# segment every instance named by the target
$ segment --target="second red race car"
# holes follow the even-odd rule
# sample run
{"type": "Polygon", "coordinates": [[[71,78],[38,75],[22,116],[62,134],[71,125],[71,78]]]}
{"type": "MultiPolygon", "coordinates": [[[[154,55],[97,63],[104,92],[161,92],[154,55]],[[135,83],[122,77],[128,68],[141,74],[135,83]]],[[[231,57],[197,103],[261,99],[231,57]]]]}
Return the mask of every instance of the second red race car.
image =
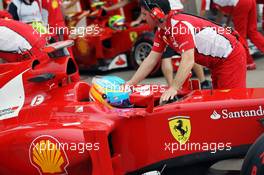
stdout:
{"type": "MultiPolygon", "coordinates": [[[[138,4],[133,2],[125,7],[121,10],[117,10],[108,13],[103,16],[103,11],[101,6],[95,6],[91,3],[89,1],[85,1],[85,6],[90,6],[89,11],[76,13],[68,16],[68,27],[71,28],[75,25],[79,31],[82,29],[82,36],[79,35],[75,37],[75,45],[73,50],[75,57],[80,69],[91,70],[96,70],[105,71],[114,69],[119,68],[125,68],[131,65],[130,63],[134,61],[132,59],[131,49],[137,39],[143,32],[150,31],[148,25],[144,24],[138,25],[140,26],[131,27],[130,24],[134,18],[133,18],[135,10],[138,4]],[[85,16],[86,20],[80,20],[85,16]],[[83,27],[80,26],[80,22],[82,25],[83,27]]],[[[99,5],[109,6],[114,3],[117,3],[114,1],[108,1],[99,5]]],[[[85,10],[84,4],[81,9],[85,10]]]]}

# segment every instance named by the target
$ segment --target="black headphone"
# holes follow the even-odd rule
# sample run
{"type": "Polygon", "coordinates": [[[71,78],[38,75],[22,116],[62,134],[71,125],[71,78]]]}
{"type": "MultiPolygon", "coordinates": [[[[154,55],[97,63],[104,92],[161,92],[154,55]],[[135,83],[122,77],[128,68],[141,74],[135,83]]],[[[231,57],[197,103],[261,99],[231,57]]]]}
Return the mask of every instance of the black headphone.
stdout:
{"type": "Polygon", "coordinates": [[[146,10],[150,12],[152,17],[154,20],[158,20],[161,24],[162,23],[165,21],[165,16],[166,16],[164,12],[157,3],[153,3],[149,0],[143,0],[144,3],[147,9],[146,10]],[[152,5],[152,9],[151,7],[152,5]]]}

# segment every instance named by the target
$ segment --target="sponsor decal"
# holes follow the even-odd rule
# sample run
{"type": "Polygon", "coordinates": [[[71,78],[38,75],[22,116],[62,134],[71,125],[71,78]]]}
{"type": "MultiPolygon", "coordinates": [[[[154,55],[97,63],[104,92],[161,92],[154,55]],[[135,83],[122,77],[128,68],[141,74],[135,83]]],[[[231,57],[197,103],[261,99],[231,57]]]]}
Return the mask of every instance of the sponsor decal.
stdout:
{"type": "Polygon", "coordinates": [[[167,120],[169,120],[169,126],[171,133],[176,140],[181,144],[185,144],[189,139],[191,134],[191,126],[190,117],[186,116],[176,116],[178,117],[174,117],[167,120]]]}
{"type": "Polygon", "coordinates": [[[124,68],[128,66],[127,59],[127,58],[126,54],[121,54],[117,56],[111,61],[111,62],[108,67],[108,71],[109,70],[120,68],[124,68]]]}
{"type": "Polygon", "coordinates": [[[221,117],[220,113],[219,115],[215,110],[211,116],[210,115],[211,119],[216,120],[220,119],[221,117]]]}
{"type": "Polygon", "coordinates": [[[52,0],[52,7],[53,9],[57,9],[59,5],[58,1],[56,0],[52,0]]]}
{"type": "Polygon", "coordinates": [[[32,108],[33,106],[37,106],[43,103],[44,99],[45,99],[43,95],[38,95],[34,97],[31,103],[32,108]]]}
{"type": "Polygon", "coordinates": [[[1,86],[0,97],[0,101],[3,103],[0,103],[0,120],[4,120],[13,118],[18,117],[18,115],[24,104],[25,100],[25,95],[23,81],[23,73],[27,71],[28,71],[28,69],[23,72],[12,79],[8,82],[2,87],[1,86]]]}
{"type": "Polygon", "coordinates": [[[120,66],[126,64],[126,60],[125,60],[121,57],[119,57],[118,60],[116,60],[115,64],[120,66]]]}
{"type": "Polygon", "coordinates": [[[130,37],[130,39],[133,43],[134,42],[137,40],[138,36],[137,32],[131,32],[129,33],[130,37]]]}
{"type": "Polygon", "coordinates": [[[33,140],[30,146],[29,153],[29,158],[32,165],[38,170],[41,175],[44,174],[68,174],[66,168],[69,164],[68,158],[66,153],[61,146],[60,142],[58,140],[51,136],[46,135],[42,135],[33,140]]]}
{"type": "Polygon", "coordinates": [[[11,107],[6,109],[0,110],[0,117],[2,117],[2,116],[14,113],[19,107],[20,106],[14,106],[16,107],[11,107]]]}
{"type": "Polygon", "coordinates": [[[231,111],[227,109],[223,109],[219,112],[218,112],[215,110],[210,117],[210,118],[214,120],[225,119],[232,119],[241,118],[258,117],[264,117],[264,108],[261,106],[258,107],[258,108],[251,110],[245,110],[235,111],[231,111]]]}
{"type": "Polygon", "coordinates": [[[84,107],[82,106],[76,106],[75,109],[76,114],[77,113],[81,113],[84,112],[84,107]]]}
{"type": "Polygon", "coordinates": [[[231,89],[222,89],[224,90],[219,90],[219,92],[227,93],[231,91],[231,89]]]}

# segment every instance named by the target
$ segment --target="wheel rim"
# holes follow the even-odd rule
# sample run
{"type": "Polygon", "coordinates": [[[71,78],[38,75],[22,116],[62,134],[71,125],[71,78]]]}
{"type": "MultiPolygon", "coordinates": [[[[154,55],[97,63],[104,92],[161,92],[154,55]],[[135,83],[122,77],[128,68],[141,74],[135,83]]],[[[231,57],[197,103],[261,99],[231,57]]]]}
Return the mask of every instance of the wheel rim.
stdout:
{"type": "Polygon", "coordinates": [[[137,64],[140,65],[143,61],[149,54],[151,52],[152,46],[152,45],[146,42],[142,42],[144,43],[141,43],[136,47],[135,52],[135,56],[134,58],[137,64]]]}

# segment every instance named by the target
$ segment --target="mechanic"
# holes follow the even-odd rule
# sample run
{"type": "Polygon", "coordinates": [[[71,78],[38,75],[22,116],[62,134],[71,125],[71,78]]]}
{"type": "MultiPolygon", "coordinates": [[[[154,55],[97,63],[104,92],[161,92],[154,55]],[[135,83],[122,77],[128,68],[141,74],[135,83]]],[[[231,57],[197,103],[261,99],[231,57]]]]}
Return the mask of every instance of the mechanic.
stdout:
{"type": "Polygon", "coordinates": [[[48,32],[47,31],[44,22],[45,24],[44,19],[48,17],[44,17],[44,14],[42,14],[40,6],[36,0],[12,0],[8,7],[8,12],[12,15],[13,19],[25,23],[32,25],[32,27],[38,31],[43,34],[48,32]]]}
{"type": "Polygon", "coordinates": [[[48,16],[47,23],[52,27],[65,27],[64,17],[63,14],[62,4],[62,0],[52,0],[54,1],[46,0],[38,0],[41,2],[42,10],[42,14],[43,12],[43,11],[49,15],[45,15],[48,16]]]}
{"type": "Polygon", "coordinates": [[[179,68],[173,81],[173,85],[168,88],[163,94],[160,101],[167,101],[175,97],[185,81],[194,65],[195,62],[209,68],[212,74],[213,86],[216,89],[245,88],[246,86],[246,56],[245,49],[239,41],[239,37],[233,30],[219,26],[207,20],[194,16],[171,11],[168,0],[140,0],[141,9],[145,19],[151,28],[159,27],[156,32],[152,50],[148,56],[143,62],[132,78],[127,83],[129,86],[137,84],[145,78],[153,69],[160,59],[167,45],[171,47],[176,51],[181,54],[182,59],[180,63],[179,68]]]}
{"type": "MultiPolygon", "coordinates": [[[[173,81],[173,75],[172,56],[173,56],[177,54],[174,50],[169,47],[168,46],[162,57],[163,59],[162,58],[161,68],[166,80],[168,85],[171,86],[173,81]]],[[[205,79],[204,71],[202,66],[198,64],[195,64],[193,68],[194,71],[201,83],[201,88],[204,89],[210,89],[211,87],[211,82],[205,79]]],[[[169,0],[171,10],[179,11],[183,11],[184,6],[183,6],[182,2],[186,1],[184,0],[169,0]]],[[[104,8],[106,11],[107,12],[111,11],[116,10],[123,7],[131,2],[133,0],[124,0],[110,7],[104,7],[104,8]]],[[[131,26],[136,26],[140,24],[143,20],[143,16],[141,14],[135,21],[131,22],[131,26]]]]}
{"type": "MultiPolygon", "coordinates": [[[[262,34],[257,30],[257,15],[256,4],[256,0],[213,0],[213,2],[218,8],[221,12],[230,15],[232,18],[234,24],[234,28],[238,31],[243,40],[244,44],[248,47],[248,44],[246,39],[249,38],[254,45],[263,53],[264,53],[264,38],[262,34]]],[[[256,64],[255,64],[253,59],[249,52],[249,50],[247,50],[247,68],[250,70],[256,69],[256,64]]]]}
{"type": "MultiPolygon", "coordinates": [[[[162,54],[162,59],[161,68],[166,80],[168,85],[171,86],[172,86],[173,80],[173,74],[172,57],[177,54],[171,47],[167,47],[167,48],[163,55],[162,54]]],[[[196,63],[195,63],[193,67],[193,70],[195,73],[200,82],[202,90],[203,89],[210,89],[211,87],[211,82],[207,80],[206,80],[203,68],[202,66],[196,63]]],[[[177,12],[183,12],[183,8],[184,8],[182,1],[178,0],[169,0],[171,10],[177,12]]]]}

